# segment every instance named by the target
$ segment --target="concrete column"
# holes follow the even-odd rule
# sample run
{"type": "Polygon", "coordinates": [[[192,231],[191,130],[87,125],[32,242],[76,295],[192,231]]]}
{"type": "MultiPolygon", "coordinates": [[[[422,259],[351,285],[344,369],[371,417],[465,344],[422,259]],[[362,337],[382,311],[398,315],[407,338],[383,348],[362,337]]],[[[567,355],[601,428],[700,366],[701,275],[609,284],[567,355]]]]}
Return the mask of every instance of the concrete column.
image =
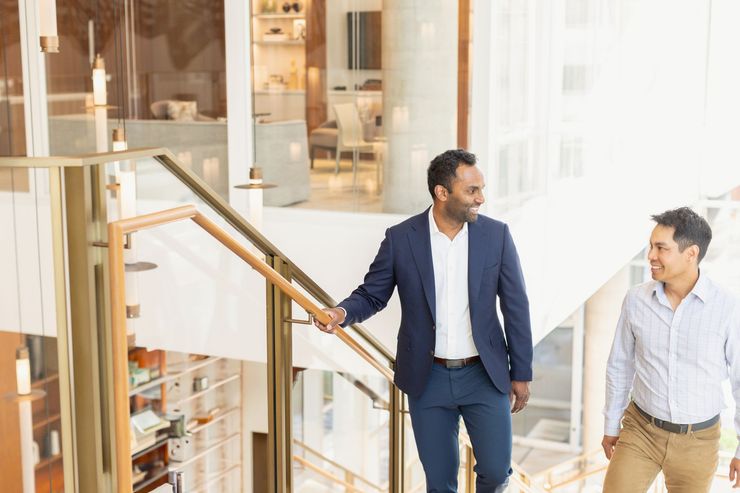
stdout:
{"type": "Polygon", "coordinates": [[[604,420],[602,415],[605,399],[605,379],[606,365],[620,313],[622,301],[630,285],[630,267],[624,267],[605,284],[586,302],[585,309],[584,376],[583,383],[583,441],[584,453],[599,448],[603,435],[604,420]]]}
{"type": "Polygon", "coordinates": [[[431,159],[445,150],[456,147],[457,103],[457,49],[458,3],[445,0],[430,0],[423,2],[408,0],[384,1],[382,17],[383,124],[388,143],[384,166],[384,211],[394,213],[415,213],[428,206],[432,200],[426,185],[426,170],[431,159]]]}

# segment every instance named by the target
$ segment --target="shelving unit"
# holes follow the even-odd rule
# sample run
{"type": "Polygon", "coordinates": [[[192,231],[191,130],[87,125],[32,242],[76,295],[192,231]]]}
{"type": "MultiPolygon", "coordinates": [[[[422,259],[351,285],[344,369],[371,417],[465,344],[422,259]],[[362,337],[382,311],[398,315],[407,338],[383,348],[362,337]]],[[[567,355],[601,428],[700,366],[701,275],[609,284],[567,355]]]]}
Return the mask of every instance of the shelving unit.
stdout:
{"type": "Polygon", "coordinates": [[[146,475],[134,485],[134,493],[146,493],[167,482],[168,471],[184,471],[189,484],[212,485],[216,477],[220,481],[228,479],[231,486],[241,488],[241,476],[234,473],[241,468],[241,447],[229,444],[241,442],[241,388],[237,385],[227,391],[222,391],[227,385],[240,382],[241,376],[241,366],[226,358],[212,356],[191,361],[192,356],[182,353],[159,351],[147,351],[141,347],[130,350],[130,359],[140,362],[139,367],[158,366],[161,373],[158,377],[129,390],[129,395],[132,413],[151,407],[160,418],[171,413],[183,414],[185,422],[189,423],[197,416],[216,408],[222,409],[210,421],[191,427],[189,432],[190,442],[186,461],[174,461],[170,448],[173,444],[166,427],[156,433],[156,441],[144,446],[139,450],[132,450],[132,467],[137,464],[141,471],[148,471],[146,475]],[[193,380],[206,376],[209,385],[201,390],[194,390],[193,380]],[[217,454],[219,460],[206,459],[217,454]]]}
{"type": "Polygon", "coordinates": [[[306,81],[306,53],[305,38],[300,38],[300,23],[305,34],[307,21],[305,11],[288,13],[276,12],[266,13],[259,11],[259,2],[253,2],[254,9],[252,17],[254,38],[252,44],[255,91],[255,113],[269,113],[268,119],[272,121],[305,119],[306,105],[305,87],[306,81]],[[264,39],[271,29],[279,29],[287,35],[285,40],[264,39]],[[279,85],[282,79],[284,86],[279,85]]]}

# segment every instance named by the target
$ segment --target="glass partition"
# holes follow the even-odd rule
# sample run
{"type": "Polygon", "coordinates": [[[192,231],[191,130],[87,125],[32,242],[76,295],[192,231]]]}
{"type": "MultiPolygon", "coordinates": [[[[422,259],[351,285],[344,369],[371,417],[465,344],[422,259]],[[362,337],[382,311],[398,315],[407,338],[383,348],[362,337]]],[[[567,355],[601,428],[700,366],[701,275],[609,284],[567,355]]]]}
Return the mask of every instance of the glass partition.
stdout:
{"type": "Polygon", "coordinates": [[[74,464],[75,458],[64,454],[71,430],[67,426],[70,413],[69,395],[64,393],[65,385],[68,390],[70,382],[64,354],[68,350],[59,334],[67,328],[63,324],[60,328],[56,310],[55,254],[61,251],[60,239],[52,236],[52,215],[60,211],[51,205],[48,171],[44,169],[0,168],[0,230],[4,231],[5,241],[0,242],[0,404],[0,445],[3,450],[3,459],[0,463],[0,482],[7,491],[57,492],[65,489],[65,463],[74,464]]]}
{"type": "MultiPolygon", "coordinates": [[[[468,105],[458,101],[458,74],[468,74],[467,42],[459,52],[465,54],[458,61],[458,43],[467,37],[469,2],[437,2],[419,9],[409,1],[387,2],[372,0],[285,2],[266,0],[252,2],[252,37],[256,162],[263,168],[265,180],[278,185],[277,190],[265,192],[265,205],[359,212],[412,212],[428,204],[425,170],[431,157],[468,139],[457,125],[468,120],[468,105]],[[290,188],[291,194],[281,193],[280,188],[290,188]]],[[[462,82],[462,93],[467,94],[467,82],[462,82]]]]}
{"type": "Polygon", "coordinates": [[[124,145],[113,136],[114,129],[125,129],[122,138],[130,148],[151,147],[166,147],[223,197],[228,198],[228,170],[226,112],[226,79],[224,1],[159,2],[124,0],[115,2],[103,1],[56,0],[57,18],[60,29],[60,52],[46,57],[47,75],[50,155],[76,155],[120,149],[124,145]],[[107,96],[102,100],[94,100],[92,70],[98,54],[104,68],[101,90],[107,96]]]}

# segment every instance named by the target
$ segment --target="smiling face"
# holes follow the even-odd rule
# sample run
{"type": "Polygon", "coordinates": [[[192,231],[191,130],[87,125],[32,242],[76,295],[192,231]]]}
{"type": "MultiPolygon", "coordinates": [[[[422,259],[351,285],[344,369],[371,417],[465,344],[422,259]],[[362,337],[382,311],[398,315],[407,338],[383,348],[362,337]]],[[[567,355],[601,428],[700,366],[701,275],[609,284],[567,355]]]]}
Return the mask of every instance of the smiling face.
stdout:
{"type": "Polygon", "coordinates": [[[668,283],[692,274],[698,270],[698,257],[699,249],[697,245],[687,246],[682,253],[678,244],[674,239],[675,228],[661,225],[656,225],[651,235],[648,256],[652,278],[657,281],[668,283]]]}
{"type": "Polygon", "coordinates": [[[447,217],[457,222],[475,222],[478,216],[479,208],[485,201],[483,194],[483,189],[485,185],[483,176],[477,166],[460,164],[456,169],[455,178],[452,182],[450,191],[438,184],[435,191],[437,200],[441,201],[442,209],[447,217]]]}

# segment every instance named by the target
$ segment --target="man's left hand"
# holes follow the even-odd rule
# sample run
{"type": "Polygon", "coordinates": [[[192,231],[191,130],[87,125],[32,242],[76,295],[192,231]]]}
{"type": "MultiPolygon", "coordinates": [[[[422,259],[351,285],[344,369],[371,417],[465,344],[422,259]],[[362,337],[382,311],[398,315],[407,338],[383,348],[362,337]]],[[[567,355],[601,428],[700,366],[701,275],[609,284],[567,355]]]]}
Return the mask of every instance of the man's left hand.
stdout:
{"type": "Polygon", "coordinates": [[[529,386],[531,382],[525,381],[512,381],[511,384],[512,388],[509,397],[512,404],[511,410],[512,414],[520,412],[526,407],[530,394],[529,386]]]}
{"type": "Polygon", "coordinates": [[[734,481],[733,489],[736,488],[740,488],[740,459],[736,458],[733,458],[730,464],[729,469],[729,479],[731,482],[734,481]]]}

